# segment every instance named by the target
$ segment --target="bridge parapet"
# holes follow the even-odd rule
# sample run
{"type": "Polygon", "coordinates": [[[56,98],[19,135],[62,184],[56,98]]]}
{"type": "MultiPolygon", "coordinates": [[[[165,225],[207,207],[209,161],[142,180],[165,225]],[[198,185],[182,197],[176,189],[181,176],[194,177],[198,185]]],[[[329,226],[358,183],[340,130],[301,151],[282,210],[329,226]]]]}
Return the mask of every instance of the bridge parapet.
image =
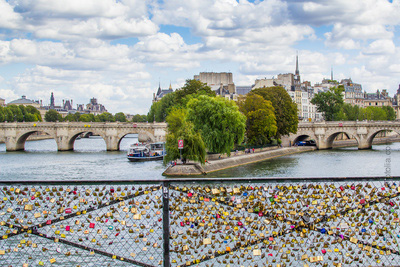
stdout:
{"type": "Polygon", "coordinates": [[[128,134],[138,134],[141,141],[165,141],[167,127],[167,123],[158,123],[104,122],[28,122],[18,123],[15,122],[11,123],[0,123],[0,135],[5,141],[7,151],[23,150],[25,141],[30,134],[37,132],[43,132],[48,134],[57,141],[58,151],[73,150],[74,142],[78,135],[87,132],[92,132],[103,137],[107,146],[107,150],[113,151],[118,150],[121,139],[128,134]]]}
{"type": "Polygon", "coordinates": [[[346,178],[287,178],[205,179],[200,180],[185,179],[161,181],[81,181],[77,182],[43,181],[20,182],[10,181],[0,181],[0,190],[2,197],[0,209],[0,262],[5,266],[48,266],[52,265],[69,266],[227,266],[261,266],[271,263],[283,263],[289,266],[319,265],[334,266],[396,266],[400,260],[400,251],[396,240],[399,227],[399,177],[352,177],[346,178]]]}
{"type": "Polygon", "coordinates": [[[373,140],[377,134],[383,131],[394,131],[400,134],[400,121],[341,121],[327,122],[311,122],[299,123],[297,133],[289,135],[285,141],[286,145],[295,144],[296,142],[305,138],[315,139],[318,149],[328,149],[332,148],[333,140],[341,133],[345,133],[348,137],[357,141],[359,149],[368,149],[372,147],[373,140]]]}

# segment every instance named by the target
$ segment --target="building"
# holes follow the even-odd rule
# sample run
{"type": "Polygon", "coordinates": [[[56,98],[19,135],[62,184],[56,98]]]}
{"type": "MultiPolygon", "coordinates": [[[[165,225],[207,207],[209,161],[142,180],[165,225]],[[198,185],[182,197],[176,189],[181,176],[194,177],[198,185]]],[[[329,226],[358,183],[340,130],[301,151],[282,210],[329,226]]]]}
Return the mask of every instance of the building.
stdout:
{"type": "Polygon", "coordinates": [[[364,107],[373,106],[381,107],[384,106],[392,106],[392,101],[388,94],[386,89],[383,89],[381,93],[378,89],[376,93],[364,93],[364,107]]]}
{"type": "Polygon", "coordinates": [[[194,75],[194,79],[202,82],[203,83],[207,84],[216,94],[227,98],[234,99],[236,98],[236,87],[234,83],[233,82],[233,77],[232,73],[223,72],[219,73],[211,72],[202,72],[198,75],[194,75]]]}
{"type": "Polygon", "coordinates": [[[236,91],[237,95],[246,95],[253,89],[254,85],[252,86],[236,86],[236,91]]]}
{"type": "Polygon", "coordinates": [[[41,102],[37,100],[36,101],[28,99],[27,99],[25,95],[24,95],[19,99],[15,100],[8,103],[7,105],[21,105],[26,106],[30,105],[38,109],[41,107],[41,102]]]}
{"type": "Polygon", "coordinates": [[[396,113],[396,119],[400,119],[400,83],[399,86],[397,90],[397,92],[394,96],[392,103],[392,105],[396,113]]]}
{"type": "Polygon", "coordinates": [[[159,89],[158,87],[157,93],[155,93],[153,94],[153,98],[152,102],[155,103],[153,102],[158,102],[162,97],[168,94],[173,92],[173,90],[171,85],[170,83],[169,89],[161,89],[160,83],[159,85],[159,89]]]}
{"type": "Polygon", "coordinates": [[[5,99],[1,98],[0,99],[0,106],[4,107],[5,105],[6,107],[5,103],[5,99]]]}
{"type": "Polygon", "coordinates": [[[87,105],[86,103],[86,109],[85,106],[82,104],[78,104],[77,107],[76,112],[78,112],[88,114],[92,114],[96,116],[96,115],[101,114],[107,111],[104,105],[98,103],[96,98],[93,97],[87,105]]]}
{"type": "Polygon", "coordinates": [[[72,105],[73,101],[72,99],[70,100],[63,100],[63,104],[61,105],[56,105],[55,103],[55,99],[54,94],[55,93],[51,92],[50,100],[50,104],[47,106],[43,106],[38,110],[41,112],[42,116],[43,117],[48,110],[55,110],[59,113],[64,117],[68,115],[70,113],[75,113],[77,109],[73,109],[72,105]]]}
{"type": "Polygon", "coordinates": [[[351,79],[352,78],[348,79],[344,79],[339,83],[344,86],[345,91],[344,92],[344,102],[349,104],[353,106],[358,105],[356,106],[363,107],[364,105],[364,93],[362,92],[362,88],[361,84],[353,83],[351,79]]]}

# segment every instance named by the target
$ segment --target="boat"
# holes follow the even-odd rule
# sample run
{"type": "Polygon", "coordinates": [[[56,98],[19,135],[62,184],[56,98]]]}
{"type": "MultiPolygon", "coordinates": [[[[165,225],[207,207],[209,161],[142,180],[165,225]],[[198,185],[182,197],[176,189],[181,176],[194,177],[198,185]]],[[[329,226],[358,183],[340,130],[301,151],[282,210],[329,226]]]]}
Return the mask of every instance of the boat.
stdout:
{"type": "Polygon", "coordinates": [[[143,161],[145,161],[162,160],[163,158],[166,154],[165,147],[165,143],[163,142],[159,142],[155,143],[151,143],[147,144],[139,143],[131,144],[131,145],[128,150],[127,155],[128,160],[132,162],[143,161]]]}

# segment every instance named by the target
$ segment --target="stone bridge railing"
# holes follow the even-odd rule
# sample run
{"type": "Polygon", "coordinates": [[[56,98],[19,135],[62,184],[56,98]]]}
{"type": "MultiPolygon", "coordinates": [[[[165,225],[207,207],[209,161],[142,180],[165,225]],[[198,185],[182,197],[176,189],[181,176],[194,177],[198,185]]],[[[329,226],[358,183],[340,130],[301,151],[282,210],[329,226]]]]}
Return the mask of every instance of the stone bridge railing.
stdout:
{"type": "Polygon", "coordinates": [[[110,181],[94,182],[90,181],[68,182],[38,181],[26,182],[0,181],[0,261],[3,266],[185,266],[395,266],[400,262],[399,244],[400,238],[399,218],[400,178],[378,177],[374,178],[309,178],[237,179],[223,180],[219,179],[147,181],[110,181]]]}

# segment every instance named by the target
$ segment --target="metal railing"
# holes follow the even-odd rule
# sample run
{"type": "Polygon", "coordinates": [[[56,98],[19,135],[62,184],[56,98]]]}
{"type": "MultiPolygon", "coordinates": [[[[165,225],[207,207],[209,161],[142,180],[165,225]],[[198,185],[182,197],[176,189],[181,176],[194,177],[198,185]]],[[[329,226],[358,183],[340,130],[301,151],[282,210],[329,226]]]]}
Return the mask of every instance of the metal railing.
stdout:
{"type": "Polygon", "coordinates": [[[82,181],[72,182],[40,181],[24,182],[0,181],[0,266],[7,266],[394,266],[400,263],[399,244],[400,240],[399,215],[400,178],[365,178],[338,178],[206,179],[180,179],[157,181],[105,181],[98,182],[82,181]]]}

